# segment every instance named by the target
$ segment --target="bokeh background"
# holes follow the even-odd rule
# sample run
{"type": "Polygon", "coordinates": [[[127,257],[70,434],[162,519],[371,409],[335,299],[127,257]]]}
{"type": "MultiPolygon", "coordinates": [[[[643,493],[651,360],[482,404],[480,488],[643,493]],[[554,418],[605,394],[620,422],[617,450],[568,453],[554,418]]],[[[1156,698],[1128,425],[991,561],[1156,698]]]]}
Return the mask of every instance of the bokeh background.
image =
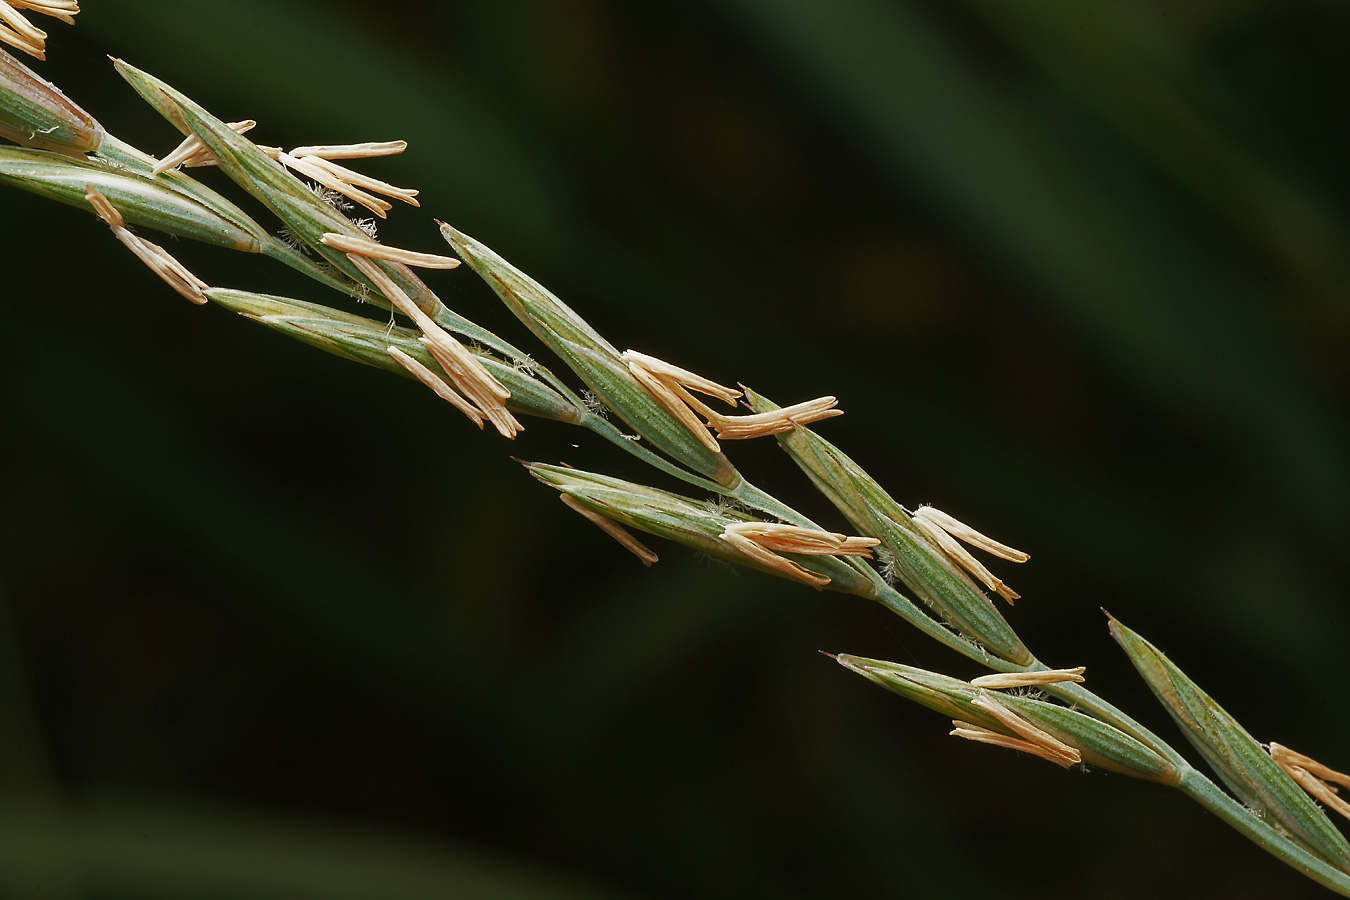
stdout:
{"type": "MultiPolygon", "coordinates": [[[[280,145],[406,138],[410,152],[362,168],[422,192],[423,210],[395,209],[383,239],[435,252],[434,215],[481,239],[559,292],[611,339],[789,402],[832,392],[848,414],[821,427],[906,503],[933,502],[1034,556],[1006,578],[1025,596],[1009,618],[1047,662],[1088,666],[1091,685],[1169,737],[1177,734],[1107,636],[1101,606],[1160,645],[1263,740],[1279,740],[1342,768],[1350,764],[1350,721],[1343,704],[1350,516],[1348,202],[1350,7],[1316,0],[830,0],[489,0],[387,4],[309,0],[89,0],[74,29],[53,23],[46,74],[123,139],[160,154],[179,139],[112,74],[109,53],[165,78],[225,118],[258,118],[257,140],[280,145]]],[[[4,482],[0,540],[0,893],[9,898],[639,898],[1308,896],[1324,894],[1173,792],[1101,773],[1081,775],[946,736],[947,723],[841,670],[816,650],[878,656],[971,678],[979,671],[872,605],[709,564],[673,545],[649,572],[533,482],[507,455],[648,476],[589,437],[536,422],[513,445],[479,432],[417,385],[313,351],[214,308],[191,308],[146,272],[92,216],[6,189],[0,258],[10,335],[0,361],[4,482]]],[[[210,283],[340,302],[276,264],[179,242],[169,247],[210,283]]],[[[523,345],[531,340],[470,272],[433,273],[431,284],[454,308],[523,345]]],[[[758,482],[824,522],[838,523],[774,446],[732,448],[758,482]]]]}

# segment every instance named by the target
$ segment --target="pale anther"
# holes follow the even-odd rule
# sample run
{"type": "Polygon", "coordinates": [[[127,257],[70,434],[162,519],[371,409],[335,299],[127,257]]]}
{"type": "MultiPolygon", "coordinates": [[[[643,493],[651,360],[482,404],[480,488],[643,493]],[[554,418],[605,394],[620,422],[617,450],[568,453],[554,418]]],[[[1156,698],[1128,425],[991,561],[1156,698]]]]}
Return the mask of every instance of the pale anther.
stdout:
{"type": "Polygon", "coordinates": [[[720,446],[707,429],[714,428],[718,438],[730,440],[745,439],[775,434],[841,414],[835,397],[824,397],[769,412],[747,415],[729,416],[715,410],[689,392],[693,391],[734,404],[741,392],[654,357],[628,349],[620,357],[631,373],[652,396],[687,427],[711,450],[720,453],[720,446]],[[707,424],[698,420],[701,415],[707,424]]]}
{"type": "MultiPolygon", "coordinates": [[[[9,4],[5,2],[0,2],[0,20],[22,38],[41,49],[48,34],[41,29],[35,26],[9,4]]],[[[17,2],[14,6],[20,6],[17,2]]]]}
{"type": "Polygon", "coordinates": [[[1083,676],[1086,668],[1081,666],[1076,668],[1038,671],[1021,673],[1003,673],[980,676],[969,681],[972,686],[991,689],[1002,689],[1072,682],[1081,683],[1085,680],[1083,676]]]}
{"type": "Polygon", "coordinates": [[[47,33],[30,22],[17,10],[24,9],[55,17],[68,24],[74,24],[74,17],[80,10],[76,0],[0,0],[0,43],[7,44],[41,60],[45,60],[45,41],[47,33]]]}
{"type": "Polygon", "coordinates": [[[1338,795],[1339,789],[1327,782],[1334,782],[1350,788],[1350,775],[1334,770],[1312,758],[1273,742],[1268,747],[1271,758],[1305,790],[1312,796],[1345,817],[1350,819],[1350,804],[1338,795]]]}
{"type": "Polygon", "coordinates": [[[9,5],[17,9],[27,9],[57,18],[67,24],[74,24],[74,16],[81,11],[77,0],[5,0],[9,5]]]}
{"type": "Polygon", "coordinates": [[[482,365],[466,348],[445,331],[426,333],[419,339],[455,383],[483,413],[504,437],[513,438],[524,429],[503,404],[510,394],[482,365]]]}
{"type": "Polygon", "coordinates": [[[472,406],[438,375],[432,370],[397,347],[389,346],[386,351],[408,371],[437,394],[462,412],[481,429],[483,425],[483,420],[477,409],[472,406]]]}
{"type": "Polygon", "coordinates": [[[270,148],[263,148],[270,155],[291,170],[350,198],[383,218],[393,205],[374,194],[382,194],[415,206],[421,206],[416,199],[417,190],[397,187],[379,179],[364,175],[330,160],[383,156],[401,153],[408,145],[403,141],[298,147],[288,153],[270,148]]]}
{"type": "MultiPolygon", "coordinates": [[[[180,144],[153,167],[152,174],[157,175],[179,166],[190,167],[218,166],[219,162],[199,137],[194,134],[184,139],[180,144]]],[[[244,134],[257,125],[255,120],[245,120],[238,122],[226,123],[229,128],[240,134],[244,134]]]]}
{"type": "Polygon", "coordinates": [[[1029,741],[990,730],[980,725],[959,720],[951,720],[954,727],[950,734],[968,740],[1020,751],[1039,757],[1062,767],[1067,768],[1080,762],[1080,758],[1071,757],[1029,741]]]}
{"type": "Polygon", "coordinates": [[[771,435],[791,430],[800,425],[806,425],[828,418],[842,415],[844,411],[836,409],[837,399],[831,395],[766,412],[748,415],[731,416],[717,415],[710,418],[710,423],[716,431],[719,438],[728,440],[745,439],[771,435]]]}
{"type": "Polygon", "coordinates": [[[98,191],[91,186],[87,186],[85,198],[91,205],[98,216],[113,229],[125,229],[125,221],[121,214],[102,193],[98,191]]]}
{"type": "Polygon", "coordinates": [[[125,226],[125,220],[105,196],[91,186],[87,186],[85,198],[110,228],[115,236],[165,282],[183,297],[199,305],[207,303],[208,299],[203,292],[210,286],[199,279],[163,248],[132,233],[125,226]]]}
{"type": "Polygon", "coordinates": [[[871,557],[871,548],[881,543],[877,539],[844,535],[780,523],[756,522],[742,522],[727,524],[719,538],[762,564],[796,580],[821,588],[831,580],[827,577],[816,573],[777,554],[785,552],[807,555],[856,556],[871,557]]]}
{"type": "Polygon", "coordinates": [[[1301,767],[1287,765],[1282,767],[1286,773],[1310,795],[1324,804],[1333,809],[1346,818],[1350,818],[1350,804],[1338,796],[1337,789],[1301,767]]]}
{"type": "Polygon", "coordinates": [[[654,357],[631,350],[626,350],[620,358],[631,367],[637,366],[663,379],[669,379],[680,385],[723,400],[731,404],[741,396],[741,392],[654,357]]]}
{"type": "Polygon", "coordinates": [[[297,147],[290,151],[294,157],[314,156],[323,159],[364,158],[399,154],[405,151],[408,145],[405,140],[385,142],[372,142],[337,145],[321,145],[297,147]]]}
{"type": "MultiPolygon", "coordinates": [[[[39,59],[45,60],[45,45],[46,33],[32,24],[12,6],[0,0],[0,41],[39,59]]],[[[21,5],[15,2],[14,6],[21,5]]]]}
{"type": "Polygon", "coordinates": [[[881,543],[878,539],[868,537],[852,536],[782,523],[762,522],[741,522],[727,525],[724,530],[751,538],[761,545],[771,550],[804,554],[861,556],[871,558],[873,548],[881,543]]]}
{"type": "Polygon", "coordinates": [[[949,558],[1011,604],[1019,595],[999,579],[957,542],[956,538],[1005,559],[1020,563],[1029,560],[1029,555],[997,542],[978,532],[951,516],[930,506],[924,506],[914,513],[913,522],[942,549],[949,558]]]}
{"type": "Polygon", "coordinates": [[[649,567],[659,559],[657,554],[633,537],[631,533],[621,525],[590,509],[565,492],[559,496],[563,503],[590,521],[635,555],[644,565],[649,567]]]}
{"type": "Polygon", "coordinates": [[[369,258],[386,260],[416,267],[444,269],[456,268],[461,264],[459,260],[451,257],[413,251],[387,246],[369,238],[344,235],[330,232],[324,234],[321,239],[322,243],[345,253],[354,254],[369,258]]]}
{"type": "Polygon", "coordinates": [[[506,438],[513,438],[524,429],[503,404],[511,395],[477,358],[429,316],[423,312],[374,260],[348,252],[347,257],[398,310],[411,318],[423,332],[421,340],[456,386],[506,438]]]}
{"type": "Polygon", "coordinates": [[[811,571],[797,563],[779,556],[748,537],[732,532],[724,532],[720,537],[724,541],[761,564],[790,578],[820,589],[830,582],[830,578],[811,571]]]}
{"type": "Polygon", "coordinates": [[[1004,559],[1017,563],[1024,563],[1030,559],[1029,554],[998,542],[977,531],[954,517],[932,506],[923,506],[916,514],[936,524],[955,537],[977,548],[1004,559]]]}
{"type": "Polygon", "coordinates": [[[1043,749],[1048,753],[1057,755],[1064,761],[1059,763],[1065,767],[1081,762],[1081,755],[1078,750],[1065,744],[999,702],[992,696],[983,692],[972,701],[973,705],[992,716],[1024,740],[1043,749]]]}
{"type": "Polygon", "coordinates": [[[421,203],[415,199],[420,191],[413,189],[399,188],[381,180],[367,176],[318,156],[300,157],[306,162],[325,170],[348,185],[372,191],[392,197],[419,208],[421,203]]]}
{"type": "Polygon", "coordinates": [[[1305,769],[1323,779],[1350,787],[1350,775],[1336,771],[1312,758],[1277,743],[1272,742],[1268,745],[1270,754],[1277,763],[1295,765],[1305,769]]]}
{"type": "Polygon", "coordinates": [[[386,213],[393,205],[345,182],[329,171],[306,159],[298,159],[283,152],[276,157],[282,164],[296,172],[357,202],[382,218],[387,218],[386,213]]]}
{"type": "Polygon", "coordinates": [[[696,416],[690,406],[688,392],[653,373],[642,365],[629,362],[629,371],[639,383],[657,402],[677,419],[709,449],[714,452],[720,452],[720,446],[707,430],[707,426],[696,416]]]}
{"type": "Polygon", "coordinates": [[[719,415],[691,394],[691,390],[734,404],[741,392],[654,357],[628,349],[621,356],[621,360],[646,391],[683,424],[710,450],[720,453],[720,446],[708,431],[708,427],[694,413],[710,418],[719,415]]]}

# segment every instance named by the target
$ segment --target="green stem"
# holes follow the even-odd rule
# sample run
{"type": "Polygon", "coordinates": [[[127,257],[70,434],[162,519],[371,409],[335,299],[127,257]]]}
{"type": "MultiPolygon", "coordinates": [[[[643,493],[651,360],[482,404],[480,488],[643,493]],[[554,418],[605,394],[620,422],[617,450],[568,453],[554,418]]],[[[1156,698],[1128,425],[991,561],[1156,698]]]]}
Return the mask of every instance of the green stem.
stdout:
{"type": "Polygon", "coordinates": [[[1350,897],[1350,876],[1294,842],[1223,791],[1205,776],[1193,769],[1186,769],[1179,786],[1181,790],[1258,845],[1305,875],[1340,895],[1350,897]]]}
{"type": "Polygon", "coordinates": [[[719,488],[720,492],[750,506],[759,511],[779,519],[786,523],[808,528],[819,529],[818,525],[746,480],[742,480],[732,488],[719,488]]]}

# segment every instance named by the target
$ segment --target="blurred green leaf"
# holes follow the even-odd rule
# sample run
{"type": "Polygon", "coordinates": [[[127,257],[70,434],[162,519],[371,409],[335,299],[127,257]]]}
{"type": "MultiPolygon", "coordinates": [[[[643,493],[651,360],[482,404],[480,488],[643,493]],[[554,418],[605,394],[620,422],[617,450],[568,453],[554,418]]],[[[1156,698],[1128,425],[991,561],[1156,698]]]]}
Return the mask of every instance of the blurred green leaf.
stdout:
{"type": "Polygon", "coordinates": [[[0,811],[0,880],[25,896],[43,896],[44,885],[17,882],[13,877],[27,861],[59,852],[67,856],[82,887],[101,896],[134,896],[148,898],[282,898],[326,900],[365,900],[472,897],[478,900],[607,900],[625,895],[580,885],[515,861],[488,858],[480,849],[450,847],[445,840],[400,836],[385,829],[320,824],[269,813],[216,810],[118,799],[70,804],[56,838],[32,828],[30,814],[20,806],[0,811]]]}
{"type": "Polygon", "coordinates": [[[919,191],[947,220],[1024,279],[1040,299],[1155,402],[1222,424],[1232,444],[1251,454],[1255,468],[1281,487],[1300,513],[1333,528],[1350,524],[1350,442],[1343,419],[1310,386],[1286,332],[1254,291],[1248,274],[1229,263],[1189,210],[1156,184],[1145,166],[1103,144],[1103,136],[1071,130],[1055,111],[1015,81],[994,88],[970,60],[949,28],[917,1],[846,0],[826,6],[800,0],[722,0],[722,5],[776,56],[783,68],[901,184],[919,191]]]}

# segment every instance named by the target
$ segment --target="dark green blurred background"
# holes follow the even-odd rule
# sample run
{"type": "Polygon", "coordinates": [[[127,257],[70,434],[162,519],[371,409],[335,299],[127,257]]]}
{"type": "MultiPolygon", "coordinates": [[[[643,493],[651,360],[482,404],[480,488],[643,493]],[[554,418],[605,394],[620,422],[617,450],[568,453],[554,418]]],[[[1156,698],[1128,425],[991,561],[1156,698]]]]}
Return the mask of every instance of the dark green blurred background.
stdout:
{"type": "MultiPolygon", "coordinates": [[[[110,70],[109,52],[168,80],[225,118],[257,118],[260,143],[299,144],[407,138],[409,153],[361,168],[422,191],[423,210],[395,209],[384,240],[435,252],[434,216],[453,222],[552,287],[613,340],[790,402],[832,392],[849,414],[821,427],[906,503],[932,502],[1034,555],[1028,566],[1000,570],[1023,595],[1010,620],[1048,663],[1089,666],[1089,684],[1171,738],[1177,734],[1107,636],[1099,606],[1157,642],[1254,732],[1346,768],[1350,751],[1343,683],[1350,514],[1348,173],[1350,6],[1312,1],[700,0],[675,4],[583,0],[376,4],[311,0],[89,0],[74,30],[54,23],[45,73],[125,140],[162,154],[179,140],[110,70]]],[[[1323,896],[1174,792],[1112,776],[1067,774],[1035,760],[947,738],[948,723],[842,671],[816,650],[875,655],[971,678],[978,670],[866,603],[716,566],[671,545],[648,572],[511,463],[508,454],[644,477],[645,471],[580,433],[535,423],[512,446],[466,422],[418,386],[315,352],[213,308],[192,308],[153,279],[92,216],[7,190],[0,260],[11,337],[1,358],[6,470],[0,588],[0,890],[6,898],[549,898],[1323,896]]],[[[279,265],[179,242],[168,246],[211,284],[334,299],[279,265]]],[[[430,276],[448,304],[524,346],[530,339],[467,269],[430,276]]],[[[766,442],[731,453],[763,486],[836,526],[781,453],[766,442]]]]}

